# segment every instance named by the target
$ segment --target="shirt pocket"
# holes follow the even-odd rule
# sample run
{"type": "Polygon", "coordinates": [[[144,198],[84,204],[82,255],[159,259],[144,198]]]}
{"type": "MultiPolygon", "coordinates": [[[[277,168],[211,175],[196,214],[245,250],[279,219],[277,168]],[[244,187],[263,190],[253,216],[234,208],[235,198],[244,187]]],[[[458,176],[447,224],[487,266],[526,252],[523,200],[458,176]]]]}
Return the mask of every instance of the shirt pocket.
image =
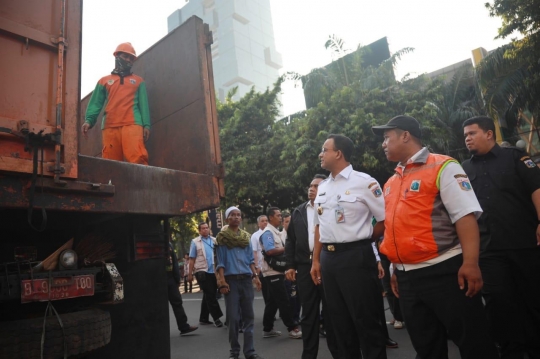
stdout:
{"type": "Polygon", "coordinates": [[[317,196],[317,197],[314,202],[316,206],[315,205],[316,209],[315,207],[316,210],[318,206],[325,208],[327,207],[328,197],[326,196],[317,196]]]}
{"type": "Polygon", "coordinates": [[[341,202],[353,203],[357,201],[357,197],[354,195],[340,195],[342,196],[338,199],[338,203],[341,202]]]}

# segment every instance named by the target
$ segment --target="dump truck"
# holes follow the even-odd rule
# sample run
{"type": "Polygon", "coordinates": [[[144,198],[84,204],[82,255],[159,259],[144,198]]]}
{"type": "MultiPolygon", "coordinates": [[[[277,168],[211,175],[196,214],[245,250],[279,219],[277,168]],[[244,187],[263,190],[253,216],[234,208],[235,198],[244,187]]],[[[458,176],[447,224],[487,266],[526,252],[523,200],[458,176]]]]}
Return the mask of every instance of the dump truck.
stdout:
{"type": "Polygon", "coordinates": [[[0,5],[0,182],[0,358],[170,358],[169,313],[165,256],[170,236],[169,218],[217,207],[224,194],[223,169],[220,153],[211,56],[212,33],[200,18],[191,18],[140,55],[134,64],[133,72],[145,78],[151,114],[151,135],[146,145],[149,155],[149,166],[109,160],[101,158],[101,131],[94,129],[85,138],[80,132],[90,95],[81,100],[82,0],[1,0],[0,5]]]}

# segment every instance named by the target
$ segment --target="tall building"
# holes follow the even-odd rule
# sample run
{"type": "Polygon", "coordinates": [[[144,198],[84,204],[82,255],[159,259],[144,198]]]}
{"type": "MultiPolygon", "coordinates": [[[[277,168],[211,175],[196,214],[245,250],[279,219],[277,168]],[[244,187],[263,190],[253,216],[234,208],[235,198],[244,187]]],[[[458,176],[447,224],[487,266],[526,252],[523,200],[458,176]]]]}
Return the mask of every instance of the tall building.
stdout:
{"type": "Polygon", "coordinates": [[[270,5],[270,0],[189,0],[186,4],[168,17],[168,32],[172,31],[193,15],[200,17],[208,24],[213,33],[212,56],[213,60],[214,80],[217,96],[222,102],[230,89],[238,87],[237,98],[241,97],[254,86],[256,91],[264,91],[277,80],[282,63],[281,55],[276,51],[270,5]]]}

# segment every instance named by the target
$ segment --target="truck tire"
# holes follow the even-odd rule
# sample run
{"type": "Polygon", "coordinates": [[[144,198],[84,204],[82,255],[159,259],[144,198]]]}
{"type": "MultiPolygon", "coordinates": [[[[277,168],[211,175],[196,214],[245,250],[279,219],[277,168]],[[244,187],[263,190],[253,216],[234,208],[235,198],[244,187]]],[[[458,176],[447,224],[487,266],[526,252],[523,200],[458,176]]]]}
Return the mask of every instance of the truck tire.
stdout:
{"type": "MultiPolygon", "coordinates": [[[[111,332],[111,321],[109,312],[95,309],[76,312],[60,315],[64,326],[64,331],[66,338],[68,356],[84,353],[102,347],[110,342],[111,332]]],[[[41,357],[41,340],[43,328],[43,318],[36,318],[24,320],[4,322],[0,322],[0,359],[32,359],[41,357]]],[[[64,340],[62,330],[56,316],[47,318],[43,358],[51,359],[64,358],[64,340]]]]}

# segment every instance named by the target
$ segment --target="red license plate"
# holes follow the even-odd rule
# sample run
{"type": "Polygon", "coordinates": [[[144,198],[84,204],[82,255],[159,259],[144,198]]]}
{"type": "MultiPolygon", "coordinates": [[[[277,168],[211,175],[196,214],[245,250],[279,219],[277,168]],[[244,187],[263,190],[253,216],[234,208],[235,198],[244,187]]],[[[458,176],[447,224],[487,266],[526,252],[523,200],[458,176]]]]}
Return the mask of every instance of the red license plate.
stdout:
{"type": "Polygon", "coordinates": [[[58,300],[86,296],[94,296],[94,275],[79,275],[81,276],[67,277],[56,277],[51,279],[51,285],[49,285],[49,279],[21,280],[21,302],[24,303],[36,301],[41,301],[58,300]]]}

